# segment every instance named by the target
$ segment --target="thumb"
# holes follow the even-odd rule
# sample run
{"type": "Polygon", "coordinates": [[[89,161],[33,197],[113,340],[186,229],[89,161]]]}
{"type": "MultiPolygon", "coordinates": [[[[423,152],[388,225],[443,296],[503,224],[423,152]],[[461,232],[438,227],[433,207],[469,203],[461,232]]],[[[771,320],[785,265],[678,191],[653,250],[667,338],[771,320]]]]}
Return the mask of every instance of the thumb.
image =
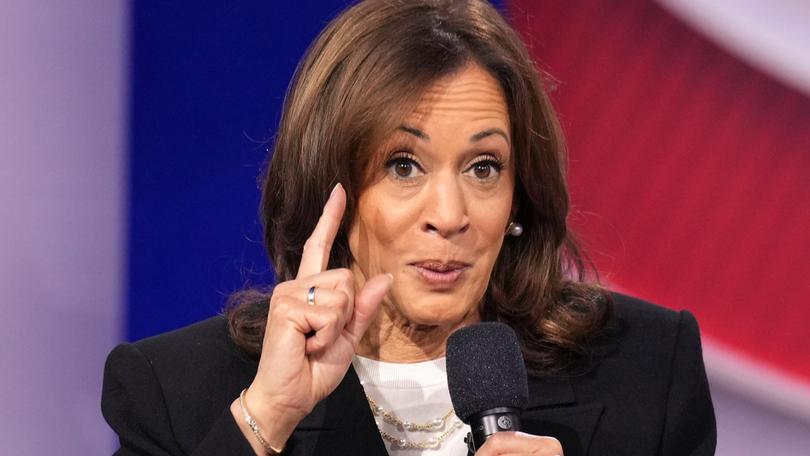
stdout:
{"type": "Polygon", "coordinates": [[[390,274],[382,274],[374,277],[367,281],[355,298],[353,313],[351,320],[347,325],[346,329],[350,336],[353,344],[356,348],[368,327],[379,311],[382,300],[391,287],[394,277],[390,274]]]}

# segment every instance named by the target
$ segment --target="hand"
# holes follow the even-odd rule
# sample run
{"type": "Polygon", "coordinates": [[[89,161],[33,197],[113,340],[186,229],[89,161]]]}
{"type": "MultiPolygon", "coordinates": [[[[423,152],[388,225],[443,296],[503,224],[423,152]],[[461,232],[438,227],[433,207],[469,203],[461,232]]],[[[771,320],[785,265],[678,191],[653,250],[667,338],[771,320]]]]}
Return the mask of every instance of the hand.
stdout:
{"type": "Polygon", "coordinates": [[[525,455],[548,456],[563,456],[563,451],[560,443],[556,438],[545,436],[537,436],[520,432],[499,432],[488,437],[485,443],[475,453],[476,456],[484,456],[507,455],[512,456],[525,455]]]}
{"type": "MultiPolygon", "coordinates": [[[[345,375],[360,340],[379,309],[381,301],[390,288],[392,277],[386,274],[373,277],[355,294],[353,273],[348,269],[326,270],[331,249],[345,210],[346,198],[345,190],[338,184],[333,191],[314,230],[305,244],[302,259],[296,279],[281,283],[275,287],[271,298],[267,324],[257,374],[246,395],[247,408],[262,430],[265,440],[275,447],[282,447],[295,427],[314,407],[317,403],[333,391],[345,375]],[[308,290],[316,286],[314,306],[307,303],[308,290]]],[[[259,450],[255,437],[244,423],[237,401],[231,405],[231,410],[254,449],[259,450]]]]}

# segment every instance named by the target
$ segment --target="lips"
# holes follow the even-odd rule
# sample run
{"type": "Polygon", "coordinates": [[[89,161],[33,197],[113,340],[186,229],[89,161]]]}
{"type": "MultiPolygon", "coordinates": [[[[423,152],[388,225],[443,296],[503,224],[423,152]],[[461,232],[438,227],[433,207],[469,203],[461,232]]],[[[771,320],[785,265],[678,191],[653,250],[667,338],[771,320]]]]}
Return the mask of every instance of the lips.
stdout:
{"type": "Polygon", "coordinates": [[[471,265],[467,263],[455,261],[427,260],[410,263],[410,265],[424,281],[431,285],[451,285],[456,282],[465,270],[469,269],[471,265]]]}

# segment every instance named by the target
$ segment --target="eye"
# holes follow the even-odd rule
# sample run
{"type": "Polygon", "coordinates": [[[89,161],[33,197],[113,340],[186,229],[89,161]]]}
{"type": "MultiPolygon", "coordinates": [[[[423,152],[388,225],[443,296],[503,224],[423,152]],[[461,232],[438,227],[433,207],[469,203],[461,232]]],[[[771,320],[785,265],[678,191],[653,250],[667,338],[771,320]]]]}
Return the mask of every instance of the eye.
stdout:
{"type": "Polygon", "coordinates": [[[472,176],[481,181],[488,181],[497,178],[503,167],[502,163],[493,156],[486,156],[472,164],[464,173],[472,173],[472,176]]]}
{"type": "Polygon", "coordinates": [[[385,165],[385,166],[391,176],[396,179],[407,180],[418,177],[423,171],[417,161],[409,155],[402,155],[391,158],[385,165]]]}

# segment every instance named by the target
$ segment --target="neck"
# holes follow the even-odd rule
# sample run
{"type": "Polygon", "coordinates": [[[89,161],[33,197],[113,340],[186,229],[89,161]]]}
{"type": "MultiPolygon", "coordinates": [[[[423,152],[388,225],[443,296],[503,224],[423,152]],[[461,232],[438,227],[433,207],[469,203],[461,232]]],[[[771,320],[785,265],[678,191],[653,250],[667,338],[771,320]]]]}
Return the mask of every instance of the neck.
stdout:
{"type": "Polygon", "coordinates": [[[377,318],[370,326],[357,348],[357,355],[381,361],[397,363],[412,363],[439,358],[445,355],[445,348],[447,339],[452,332],[461,327],[478,321],[478,316],[472,313],[461,321],[452,324],[436,325],[423,325],[410,322],[389,303],[385,302],[377,318]]]}

